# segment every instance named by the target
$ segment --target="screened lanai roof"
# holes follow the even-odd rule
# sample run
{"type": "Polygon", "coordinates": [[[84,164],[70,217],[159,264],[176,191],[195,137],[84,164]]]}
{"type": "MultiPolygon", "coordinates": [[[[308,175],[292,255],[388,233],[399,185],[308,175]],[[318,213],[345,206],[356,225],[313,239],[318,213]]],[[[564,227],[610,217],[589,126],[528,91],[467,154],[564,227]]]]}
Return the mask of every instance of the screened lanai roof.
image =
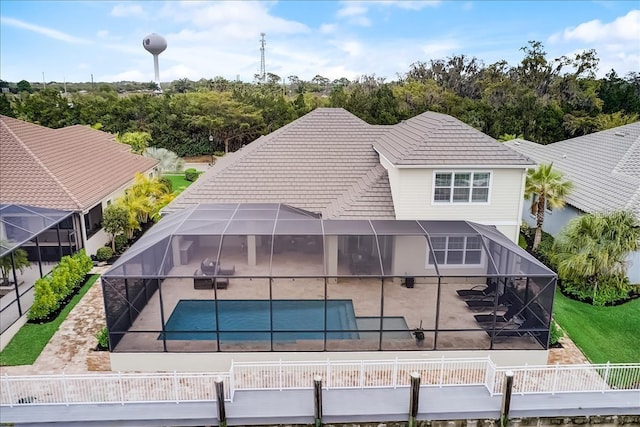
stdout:
{"type": "MultiPolygon", "coordinates": [[[[331,236],[353,238],[355,249],[351,249],[345,244],[340,247],[343,257],[350,259],[353,255],[344,251],[357,251],[361,243],[367,240],[367,263],[374,266],[367,275],[357,271],[341,275],[356,275],[395,276],[392,265],[387,258],[389,253],[381,248],[392,238],[399,238],[395,244],[401,245],[405,242],[419,242],[427,251],[431,251],[432,276],[467,276],[470,272],[443,265],[441,252],[461,242],[468,249],[482,253],[482,275],[517,276],[556,276],[553,272],[493,227],[465,221],[392,220],[324,220],[317,214],[282,204],[243,203],[239,204],[201,204],[167,215],[153,227],[116,261],[103,276],[110,277],[138,277],[153,278],[194,276],[193,270],[174,268],[179,263],[176,259],[181,248],[193,245],[207,248],[207,259],[223,266],[237,248],[231,241],[247,241],[246,236],[260,236],[261,252],[264,276],[278,277],[278,269],[276,265],[283,256],[278,249],[278,243],[285,240],[285,244],[298,242],[299,253],[315,253],[315,262],[324,268],[324,275],[328,275],[326,269],[330,252],[327,242],[331,236]],[[310,245],[314,248],[307,252],[310,245]]],[[[300,271],[299,276],[311,275],[300,271]]]]}
{"type": "Polygon", "coordinates": [[[11,204],[0,204],[0,258],[9,253],[14,249],[33,239],[39,234],[61,222],[72,214],[72,212],[39,207],[11,204]]]}

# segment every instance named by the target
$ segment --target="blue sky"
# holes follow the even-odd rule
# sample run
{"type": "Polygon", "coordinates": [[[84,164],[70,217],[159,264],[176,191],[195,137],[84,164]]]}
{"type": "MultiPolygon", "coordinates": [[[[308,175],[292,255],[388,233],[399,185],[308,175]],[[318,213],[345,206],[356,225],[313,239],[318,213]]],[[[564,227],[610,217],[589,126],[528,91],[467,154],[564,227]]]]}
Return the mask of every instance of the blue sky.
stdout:
{"type": "Polygon", "coordinates": [[[353,79],[365,74],[395,79],[398,73],[406,73],[411,63],[461,54],[478,57],[488,64],[504,59],[514,66],[523,58],[520,49],[530,40],[542,41],[550,59],[587,49],[596,48],[600,63],[598,75],[603,77],[612,67],[620,75],[640,70],[640,1],[488,1],[280,1],[222,2],[200,1],[137,2],[77,1],[0,1],[0,78],[9,81],[42,81],[43,71],[46,81],[90,81],[92,73],[95,81],[153,81],[153,57],[142,48],[142,38],[153,31],[167,38],[168,49],[160,55],[160,77],[163,82],[185,77],[194,80],[219,76],[250,81],[259,70],[260,62],[259,40],[261,31],[266,33],[266,70],[282,77],[294,75],[308,81],[317,74],[333,79],[343,77],[353,79]]]}

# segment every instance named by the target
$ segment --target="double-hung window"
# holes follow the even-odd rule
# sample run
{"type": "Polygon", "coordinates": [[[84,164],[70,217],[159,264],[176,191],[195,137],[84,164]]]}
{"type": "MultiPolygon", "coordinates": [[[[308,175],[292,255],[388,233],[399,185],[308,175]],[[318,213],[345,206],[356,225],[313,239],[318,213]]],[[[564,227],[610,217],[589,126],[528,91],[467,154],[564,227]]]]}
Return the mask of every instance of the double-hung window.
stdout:
{"type": "Polygon", "coordinates": [[[436,172],[435,175],[433,203],[487,203],[489,199],[490,176],[490,172],[436,172]]]}
{"type": "Polygon", "coordinates": [[[481,237],[477,236],[431,236],[432,251],[428,249],[428,265],[434,265],[434,255],[438,265],[477,265],[481,264],[482,252],[482,246],[481,237]]]}

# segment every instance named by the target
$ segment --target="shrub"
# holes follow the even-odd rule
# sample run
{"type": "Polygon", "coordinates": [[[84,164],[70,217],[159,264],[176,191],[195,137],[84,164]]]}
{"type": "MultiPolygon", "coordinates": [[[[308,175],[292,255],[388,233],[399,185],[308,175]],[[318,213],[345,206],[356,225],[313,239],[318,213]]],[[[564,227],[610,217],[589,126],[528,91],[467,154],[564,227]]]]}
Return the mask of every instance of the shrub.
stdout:
{"type": "Polygon", "coordinates": [[[565,335],[553,319],[551,322],[550,329],[550,333],[549,344],[552,345],[558,344],[559,340],[565,335]]]}
{"type": "Polygon", "coordinates": [[[62,258],[58,265],[54,267],[49,276],[37,280],[35,284],[34,298],[34,302],[28,314],[28,320],[35,321],[47,320],[60,308],[62,303],[80,287],[86,276],[94,266],[91,259],[83,249],[72,256],[66,256],[62,258]]]}
{"type": "Polygon", "coordinates": [[[114,252],[113,251],[110,247],[104,246],[97,249],[96,256],[98,260],[99,261],[107,261],[113,257],[114,256],[114,252]]]}
{"type": "Polygon", "coordinates": [[[190,168],[185,170],[185,179],[188,181],[193,182],[197,179],[199,175],[198,171],[194,168],[190,168]]]}
{"type": "Polygon", "coordinates": [[[97,347],[98,350],[108,350],[109,346],[109,340],[108,329],[104,326],[95,336],[98,342],[97,347]]]}
{"type": "Polygon", "coordinates": [[[595,292],[593,286],[590,282],[577,280],[568,280],[564,279],[561,283],[561,289],[563,293],[573,299],[599,306],[611,305],[615,305],[630,299],[631,287],[628,278],[620,275],[613,275],[611,276],[604,276],[600,278],[598,286],[595,292]]]}
{"type": "Polygon", "coordinates": [[[34,301],[28,313],[28,319],[33,321],[38,320],[44,320],[48,318],[50,314],[56,311],[59,307],[59,300],[53,291],[51,285],[51,277],[47,276],[36,280],[34,287],[34,301]]]}
{"type": "Polygon", "coordinates": [[[214,153],[213,153],[215,157],[221,157],[225,156],[226,153],[223,151],[214,151],[214,153]]]}
{"type": "Polygon", "coordinates": [[[166,187],[166,193],[171,193],[173,192],[173,188],[172,181],[168,178],[165,176],[161,176],[157,178],[160,184],[166,187]]]}
{"type": "Polygon", "coordinates": [[[122,253],[127,245],[128,245],[129,240],[128,239],[125,235],[121,234],[115,236],[114,241],[116,253],[122,253]]]}

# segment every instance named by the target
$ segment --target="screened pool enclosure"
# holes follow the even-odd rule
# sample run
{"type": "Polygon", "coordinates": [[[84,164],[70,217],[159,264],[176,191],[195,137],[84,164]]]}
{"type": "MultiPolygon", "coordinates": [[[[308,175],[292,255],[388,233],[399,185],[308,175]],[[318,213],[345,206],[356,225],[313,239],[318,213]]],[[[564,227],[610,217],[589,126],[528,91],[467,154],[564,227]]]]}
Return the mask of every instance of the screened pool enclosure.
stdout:
{"type": "Polygon", "coordinates": [[[188,352],[448,350],[547,349],[556,275],[493,227],[464,221],[354,220],[322,219],[319,215],[281,204],[203,204],[167,215],[115,262],[102,279],[111,352],[188,352]]]}

